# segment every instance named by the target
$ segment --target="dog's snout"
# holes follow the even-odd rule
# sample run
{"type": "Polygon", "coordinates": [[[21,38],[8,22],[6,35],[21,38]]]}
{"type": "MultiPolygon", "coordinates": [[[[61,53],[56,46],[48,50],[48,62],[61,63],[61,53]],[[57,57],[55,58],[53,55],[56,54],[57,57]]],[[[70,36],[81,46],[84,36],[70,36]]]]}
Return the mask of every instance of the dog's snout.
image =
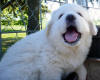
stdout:
{"type": "Polygon", "coordinates": [[[70,22],[75,20],[75,16],[71,14],[69,14],[66,18],[66,20],[70,22]]]}

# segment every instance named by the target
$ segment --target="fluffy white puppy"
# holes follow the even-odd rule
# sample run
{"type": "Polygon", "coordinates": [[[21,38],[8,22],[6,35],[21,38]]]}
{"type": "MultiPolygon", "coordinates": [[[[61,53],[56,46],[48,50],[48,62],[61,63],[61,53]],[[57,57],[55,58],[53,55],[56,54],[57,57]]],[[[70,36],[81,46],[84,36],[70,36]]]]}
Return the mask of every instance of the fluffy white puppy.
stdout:
{"type": "Polygon", "coordinates": [[[0,80],[61,80],[62,75],[65,74],[69,74],[69,73],[74,71],[78,73],[79,77],[79,80],[86,80],[86,71],[83,65],[84,60],[85,60],[89,50],[92,39],[92,35],[96,35],[97,34],[97,30],[95,26],[93,24],[89,16],[87,11],[83,8],[77,5],[71,4],[65,4],[55,11],[53,13],[51,19],[48,24],[45,30],[40,31],[30,35],[23,39],[19,41],[11,47],[10,47],[5,55],[2,60],[0,64],[0,80]]]}

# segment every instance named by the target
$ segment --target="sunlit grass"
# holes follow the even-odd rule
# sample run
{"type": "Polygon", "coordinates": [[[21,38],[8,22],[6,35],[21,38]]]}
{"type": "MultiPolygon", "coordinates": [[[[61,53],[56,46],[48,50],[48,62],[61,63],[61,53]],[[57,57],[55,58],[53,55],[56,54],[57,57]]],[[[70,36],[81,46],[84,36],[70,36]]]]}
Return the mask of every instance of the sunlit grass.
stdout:
{"type": "Polygon", "coordinates": [[[8,33],[8,32],[21,31],[19,32],[23,31],[26,31],[25,27],[20,25],[6,26],[2,25],[1,30],[3,32],[1,36],[2,38],[2,51],[4,54],[8,47],[9,47],[17,41],[25,37],[26,35],[26,33],[25,32],[23,33],[8,33]]]}
{"type": "Polygon", "coordinates": [[[15,38],[22,37],[22,38],[26,36],[26,33],[9,33],[5,34],[2,34],[2,38],[15,38]]]}
{"type": "Polygon", "coordinates": [[[2,25],[1,29],[3,33],[4,32],[5,32],[18,31],[26,31],[26,28],[24,26],[20,25],[14,25],[10,26],[12,25],[8,26],[2,25]]]}
{"type": "MultiPolygon", "coordinates": [[[[16,31],[14,32],[18,31],[22,32],[20,31],[26,31],[25,27],[21,25],[15,25],[11,26],[13,25],[9,26],[2,25],[1,29],[2,27],[1,31],[4,33],[1,35],[2,39],[2,52],[5,53],[8,47],[9,47],[17,41],[23,38],[27,35],[26,32],[18,33],[7,33],[10,32],[14,31],[12,32],[16,31]]],[[[45,29],[46,25],[45,27],[46,24],[44,20],[43,20],[42,24],[43,22],[42,27],[42,29],[45,29]]]]}

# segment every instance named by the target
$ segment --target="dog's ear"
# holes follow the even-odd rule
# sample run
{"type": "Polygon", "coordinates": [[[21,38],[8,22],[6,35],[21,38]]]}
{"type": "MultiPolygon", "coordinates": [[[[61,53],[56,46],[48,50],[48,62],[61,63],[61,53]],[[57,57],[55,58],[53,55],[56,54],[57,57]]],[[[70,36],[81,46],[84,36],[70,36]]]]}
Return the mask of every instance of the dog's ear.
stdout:
{"type": "Polygon", "coordinates": [[[97,31],[97,27],[92,23],[94,22],[89,22],[90,30],[91,34],[93,35],[97,35],[98,29],[97,31]]]}
{"type": "Polygon", "coordinates": [[[48,36],[50,32],[52,25],[52,21],[50,20],[47,25],[46,28],[46,35],[48,36]]]}
{"type": "Polygon", "coordinates": [[[46,31],[47,37],[49,35],[50,31],[55,20],[56,19],[52,19],[54,18],[56,14],[56,10],[52,12],[50,19],[46,27],[46,31]]]}

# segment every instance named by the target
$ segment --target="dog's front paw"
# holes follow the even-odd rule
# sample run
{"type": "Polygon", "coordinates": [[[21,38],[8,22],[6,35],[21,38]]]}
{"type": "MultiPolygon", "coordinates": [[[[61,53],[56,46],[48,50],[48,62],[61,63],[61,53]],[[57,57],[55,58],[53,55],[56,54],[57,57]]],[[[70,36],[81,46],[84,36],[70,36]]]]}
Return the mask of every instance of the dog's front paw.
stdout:
{"type": "Polygon", "coordinates": [[[78,74],[75,72],[74,72],[70,73],[70,74],[66,76],[67,75],[63,75],[61,80],[79,80],[78,74]]]}

